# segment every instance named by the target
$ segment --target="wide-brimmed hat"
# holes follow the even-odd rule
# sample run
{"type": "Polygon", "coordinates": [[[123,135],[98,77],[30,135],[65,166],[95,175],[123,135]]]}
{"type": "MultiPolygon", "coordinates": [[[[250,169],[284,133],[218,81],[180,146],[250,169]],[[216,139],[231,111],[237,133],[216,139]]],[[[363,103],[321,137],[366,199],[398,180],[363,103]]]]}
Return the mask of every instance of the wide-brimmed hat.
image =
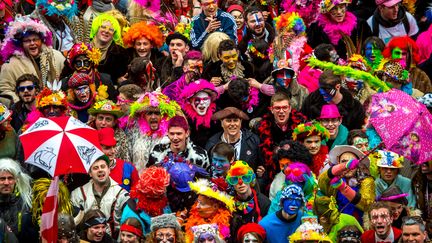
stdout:
{"type": "MultiPolygon", "coordinates": [[[[336,145],[329,153],[330,164],[338,164],[338,159],[343,153],[348,152],[355,154],[358,158],[359,159],[363,158],[365,155],[362,151],[353,146],[347,145],[336,145]]],[[[368,157],[367,157],[360,161],[368,167],[369,167],[370,163],[370,161],[368,157]]]]}
{"type": "Polygon", "coordinates": [[[373,161],[375,161],[378,167],[391,168],[402,168],[403,166],[404,157],[399,155],[399,154],[389,151],[383,150],[379,150],[371,154],[371,157],[373,161]]]}
{"type": "Polygon", "coordinates": [[[322,106],[321,111],[320,117],[317,119],[327,119],[338,118],[342,118],[342,117],[339,112],[338,107],[334,104],[326,104],[322,106]]]}
{"type": "Polygon", "coordinates": [[[94,116],[97,114],[109,114],[113,115],[117,118],[121,118],[119,117],[123,116],[123,112],[121,111],[121,107],[116,105],[113,101],[109,100],[101,100],[103,101],[96,102],[88,111],[89,114],[94,116]]]}
{"type": "Polygon", "coordinates": [[[12,111],[9,110],[6,106],[1,103],[0,104],[0,124],[2,124],[4,122],[12,115],[12,111]]]}
{"type": "Polygon", "coordinates": [[[249,120],[249,118],[247,114],[237,108],[233,107],[227,107],[217,112],[212,115],[212,120],[221,120],[227,117],[234,115],[243,120],[249,120]]]}
{"type": "Polygon", "coordinates": [[[114,129],[109,127],[107,127],[100,129],[98,132],[99,138],[99,142],[101,145],[108,146],[115,146],[117,142],[115,138],[115,133],[114,129]]]}

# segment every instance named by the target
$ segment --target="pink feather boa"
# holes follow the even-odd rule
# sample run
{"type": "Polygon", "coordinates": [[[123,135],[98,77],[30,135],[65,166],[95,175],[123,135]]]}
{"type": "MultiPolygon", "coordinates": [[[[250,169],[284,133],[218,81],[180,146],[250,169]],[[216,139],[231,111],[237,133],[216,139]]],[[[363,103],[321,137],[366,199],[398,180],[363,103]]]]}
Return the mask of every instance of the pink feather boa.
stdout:
{"type": "Polygon", "coordinates": [[[336,23],[329,18],[326,14],[320,14],[318,17],[318,25],[324,29],[322,30],[326,33],[330,40],[331,44],[336,45],[334,46],[338,45],[339,40],[342,38],[341,32],[349,36],[350,36],[357,24],[357,19],[353,13],[347,11],[345,17],[344,21],[341,23],[336,23]]]}
{"type": "Polygon", "coordinates": [[[248,113],[252,113],[254,108],[258,105],[259,101],[259,91],[257,88],[253,87],[250,88],[250,93],[248,101],[243,105],[244,109],[246,109],[248,113]]]}
{"type": "Polygon", "coordinates": [[[162,118],[159,125],[159,129],[156,131],[152,131],[147,121],[143,118],[139,118],[137,121],[137,123],[140,129],[141,133],[148,136],[152,136],[152,138],[160,138],[167,134],[168,128],[168,121],[166,118],[162,118]]]}
{"type": "Polygon", "coordinates": [[[216,105],[213,101],[210,105],[205,115],[203,116],[198,115],[190,103],[191,102],[185,101],[183,104],[182,108],[185,112],[196,124],[196,128],[197,130],[200,125],[202,125],[207,128],[210,128],[211,118],[213,114],[216,109],[216,105]]]}
{"type": "Polygon", "coordinates": [[[294,0],[291,1],[287,0],[282,3],[282,7],[284,8],[285,12],[298,12],[301,17],[305,23],[306,26],[310,26],[311,24],[315,22],[318,16],[319,12],[319,11],[316,10],[319,9],[319,5],[320,1],[312,0],[313,2],[307,6],[305,7],[296,4],[294,0]]]}
{"type": "Polygon", "coordinates": [[[300,63],[302,58],[302,54],[304,50],[304,47],[307,42],[307,40],[306,36],[302,36],[298,37],[290,44],[288,48],[292,53],[292,68],[297,75],[299,73],[301,64],[300,63]]]}

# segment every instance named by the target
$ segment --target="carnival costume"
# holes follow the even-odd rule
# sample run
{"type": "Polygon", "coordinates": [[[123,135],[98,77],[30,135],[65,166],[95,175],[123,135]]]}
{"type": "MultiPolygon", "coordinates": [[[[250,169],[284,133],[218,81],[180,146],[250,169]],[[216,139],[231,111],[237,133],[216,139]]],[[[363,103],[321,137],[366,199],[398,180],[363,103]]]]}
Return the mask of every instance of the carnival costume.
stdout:
{"type": "Polygon", "coordinates": [[[308,241],[316,241],[324,243],[332,243],[332,240],[328,237],[324,231],[323,226],[319,225],[316,218],[306,218],[306,219],[296,230],[296,232],[289,237],[289,242],[292,243],[308,241]],[[310,220],[311,221],[306,221],[306,220],[310,220]]]}

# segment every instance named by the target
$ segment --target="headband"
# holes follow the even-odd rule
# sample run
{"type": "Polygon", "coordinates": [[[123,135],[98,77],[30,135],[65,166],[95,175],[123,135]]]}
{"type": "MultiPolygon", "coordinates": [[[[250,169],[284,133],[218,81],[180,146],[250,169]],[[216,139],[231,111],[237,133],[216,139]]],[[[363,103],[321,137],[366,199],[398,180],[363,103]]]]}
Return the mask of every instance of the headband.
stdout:
{"type": "Polygon", "coordinates": [[[125,224],[123,224],[122,226],[121,224],[120,231],[126,231],[134,234],[142,238],[143,237],[143,233],[142,230],[139,229],[133,226],[125,224]]]}
{"type": "Polygon", "coordinates": [[[84,225],[87,227],[85,228],[89,228],[96,225],[101,224],[106,224],[107,222],[106,218],[104,217],[94,217],[96,218],[92,218],[85,222],[84,225]]]}

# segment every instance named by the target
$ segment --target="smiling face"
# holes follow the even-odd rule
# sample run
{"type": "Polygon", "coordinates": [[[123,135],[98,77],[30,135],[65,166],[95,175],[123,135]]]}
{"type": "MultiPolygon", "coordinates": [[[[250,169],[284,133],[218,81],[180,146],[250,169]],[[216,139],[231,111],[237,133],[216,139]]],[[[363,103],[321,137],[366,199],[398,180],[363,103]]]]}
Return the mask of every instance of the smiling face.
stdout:
{"type": "Polygon", "coordinates": [[[345,4],[337,4],[339,5],[335,5],[329,12],[331,20],[332,20],[337,23],[341,23],[344,21],[346,13],[347,7],[347,5],[345,4]]]}
{"type": "Polygon", "coordinates": [[[228,70],[232,70],[236,68],[238,60],[238,51],[234,49],[232,50],[226,51],[222,51],[220,56],[221,62],[222,60],[223,64],[228,70]]]}
{"type": "Polygon", "coordinates": [[[28,104],[32,103],[35,99],[36,95],[36,89],[33,82],[31,81],[25,81],[18,84],[20,85],[17,88],[20,99],[21,101],[22,99],[23,103],[28,104]]]}
{"type": "Polygon", "coordinates": [[[141,37],[141,38],[136,39],[134,43],[134,48],[139,57],[148,57],[150,53],[152,46],[151,42],[146,38],[145,37],[141,37]]]}
{"type": "Polygon", "coordinates": [[[329,132],[330,134],[330,139],[334,139],[337,137],[339,126],[341,125],[342,119],[340,118],[328,118],[324,119],[321,119],[320,122],[329,132]]]}
{"type": "Polygon", "coordinates": [[[201,4],[202,10],[205,16],[207,17],[211,17],[216,16],[217,10],[218,9],[217,2],[216,0],[201,0],[201,4]]]}
{"type": "Polygon", "coordinates": [[[99,159],[91,165],[89,173],[89,175],[92,179],[94,183],[96,183],[100,185],[105,185],[109,180],[110,169],[105,160],[99,159]]]}
{"type": "Polygon", "coordinates": [[[233,16],[233,17],[236,23],[237,27],[237,29],[243,29],[244,23],[244,18],[242,12],[241,12],[237,10],[234,10],[229,13],[233,16]]]}
{"type": "Polygon", "coordinates": [[[210,95],[207,92],[201,91],[196,94],[190,99],[190,104],[191,102],[192,107],[196,112],[199,116],[205,116],[211,103],[211,99],[210,95]]]}
{"type": "Polygon", "coordinates": [[[380,208],[378,209],[374,209],[370,212],[371,222],[376,234],[377,234],[379,238],[384,239],[387,237],[390,231],[391,227],[392,220],[391,217],[389,210],[386,208],[380,208]]]}
{"type": "Polygon", "coordinates": [[[107,21],[103,22],[101,26],[100,26],[96,35],[97,40],[103,45],[105,45],[109,43],[113,40],[113,36],[115,31],[111,22],[107,21]]]}
{"type": "Polygon", "coordinates": [[[247,27],[253,34],[258,35],[262,35],[265,29],[265,24],[263,14],[260,12],[256,12],[254,13],[249,13],[247,16],[247,27]]]}
{"type": "Polygon", "coordinates": [[[233,137],[237,136],[240,132],[241,128],[241,123],[243,121],[239,118],[224,118],[221,122],[222,127],[224,131],[224,133],[228,134],[228,135],[233,137]]]}
{"type": "Polygon", "coordinates": [[[397,220],[400,216],[401,215],[404,208],[403,209],[403,204],[398,203],[389,201],[387,203],[391,208],[393,212],[392,218],[393,216],[393,220],[397,220]]]}
{"type": "Polygon", "coordinates": [[[277,124],[281,125],[285,125],[288,121],[291,110],[291,108],[288,100],[281,100],[283,101],[278,101],[274,102],[271,108],[271,111],[274,117],[277,124]]]}
{"type": "Polygon", "coordinates": [[[426,242],[427,236],[427,232],[421,230],[419,225],[415,224],[413,225],[404,225],[402,228],[402,242],[405,243],[421,243],[426,242]]]}
{"type": "Polygon", "coordinates": [[[120,242],[123,243],[138,243],[140,242],[138,236],[130,232],[125,231],[121,231],[120,234],[120,242]]]}
{"type": "Polygon", "coordinates": [[[230,167],[230,162],[227,157],[222,156],[215,153],[213,153],[212,158],[212,162],[211,160],[212,166],[213,177],[225,176],[230,167]]]}
{"type": "Polygon", "coordinates": [[[317,135],[307,137],[304,141],[303,144],[309,151],[312,155],[315,155],[319,153],[321,146],[321,137],[317,135]]]}
{"type": "Polygon", "coordinates": [[[110,146],[102,145],[101,143],[102,152],[109,157],[110,161],[114,161],[115,159],[116,151],[115,146],[110,146]]]}
{"type": "Polygon", "coordinates": [[[189,135],[189,131],[185,131],[183,128],[179,127],[170,127],[168,131],[168,139],[169,137],[171,143],[170,145],[171,151],[177,153],[185,150],[186,146],[186,140],[189,135]]]}
{"type": "Polygon", "coordinates": [[[33,58],[37,58],[40,55],[42,46],[42,41],[39,35],[35,34],[30,34],[22,39],[22,43],[24,51],[27,55],[33,57],[33,58]]]}
{"type": "Polygon", "coordinates": [[[94,242],[101,242],[105,234],[106,230],[106,224],[100,224],[92,226],[91,227],[87,229],[87,239],[94,242]]]}

